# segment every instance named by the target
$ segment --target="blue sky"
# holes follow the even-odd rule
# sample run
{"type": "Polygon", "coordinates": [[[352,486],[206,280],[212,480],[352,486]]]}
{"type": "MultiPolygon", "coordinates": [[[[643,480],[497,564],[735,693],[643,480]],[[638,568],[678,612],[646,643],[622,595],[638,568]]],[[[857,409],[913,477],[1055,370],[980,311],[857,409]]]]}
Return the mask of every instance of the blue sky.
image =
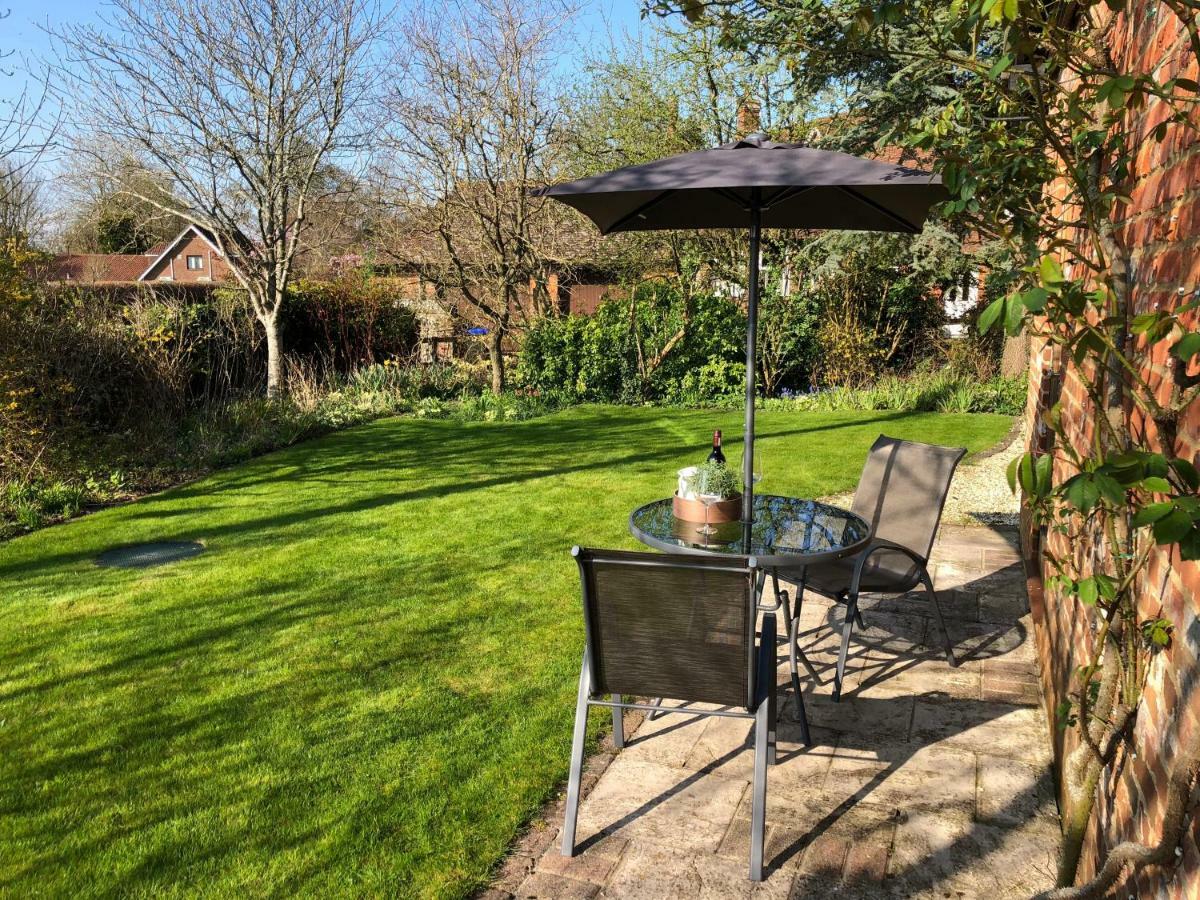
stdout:
{"type": "MultiPolygon", "coordinates": [[[[0,73],[0,102],[12,99],[19,94],[25,79],[20,71],[21,59],[45,56],[50,50],[50,42],[44,30],[48,25],[51,29],[66,22],[93,21],[107,4],[96,0],[0,0],[0,11],[11,10],[10,16],[0,21],[0,53],[13,53],[3,63],[3,71],[18,69],[11,77],[0,73]]],[[[617,34],[624,29],[637,32],[640,22],[640,0],[585,0],[581,5],[576,37],[585,45],[604,39],[610,29],[617,34]]]]}

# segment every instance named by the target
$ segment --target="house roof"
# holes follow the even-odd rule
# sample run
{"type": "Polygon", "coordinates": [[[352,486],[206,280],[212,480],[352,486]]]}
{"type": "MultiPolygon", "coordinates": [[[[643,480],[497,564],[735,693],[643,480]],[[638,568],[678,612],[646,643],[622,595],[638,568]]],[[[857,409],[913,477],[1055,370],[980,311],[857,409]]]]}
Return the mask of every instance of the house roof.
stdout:
{"type": "Polygon", "coordinates": [[[45,268],[47,282],[77,282],[93,284],[134,283],[144,280],[193,233],[208,243],[216,253],[220,254],[220,250],[212,233],[193,225],[188,225],[173,239],[159,243],[142,254],[66,254],[55,257],[45,268]]]}
{"type": "Polygon", "coordinates": [[[146,256],[129,254],[68,254],[59,256],[50,261],[47,267],[46,280],[54,282],[109,283],[123,283],[136,282],[145,268],[146,256]]]}
{"type": "MultiPolygon", "coordinates": [[[[145,279],[167,258],[193,233],[206,242],[216,253],[221,254],[221,250],[211,232],[190,223],[172,240],[164,244],[162,249],[157,255],[153,257],[151,262],[141,270],[134,280],[140,281],[145,279]]],[[[152,251],[148,251],[144,259],[149,257],[152,251]]]]}

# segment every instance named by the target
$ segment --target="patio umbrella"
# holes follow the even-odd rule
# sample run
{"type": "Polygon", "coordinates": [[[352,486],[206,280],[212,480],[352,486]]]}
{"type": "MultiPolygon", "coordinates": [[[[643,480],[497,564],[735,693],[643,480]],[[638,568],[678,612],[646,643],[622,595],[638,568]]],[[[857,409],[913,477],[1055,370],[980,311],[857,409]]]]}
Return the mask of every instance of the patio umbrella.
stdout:
{"type": "Polygon", "coordinates": [[[720,147],[678,155],[540,189],[537,193],[564,202],[588,216],[604,234],[626,231],[717,228],[747,228],[749,233],[749,273],[747,289],[746,389],[744,463],[743,522],[751,522],[753,509],[753,455],[757,317],[761,228],[856,230],[919,233],[932,204],[948,198],[939,176],[902,166],[794,144],[773,142],[760,133],[720,147]]]}

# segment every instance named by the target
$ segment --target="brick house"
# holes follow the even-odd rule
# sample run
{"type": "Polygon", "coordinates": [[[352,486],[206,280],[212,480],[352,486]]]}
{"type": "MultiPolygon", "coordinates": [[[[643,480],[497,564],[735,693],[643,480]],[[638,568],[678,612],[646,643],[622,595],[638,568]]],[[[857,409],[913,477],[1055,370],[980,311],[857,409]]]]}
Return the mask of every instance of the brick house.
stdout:
{"type": "MultiPolygon", "coordinates": [[[[1124,839],[1155,845],[1161,833],[1167,779],[1182,748],[1200,726],[1200,563],[1181,560],[1177,548],[1155,547],[1137,585],[1139,614],[1147,618],[1163,616],[1175,624],[1171,645],[1149,662],[1142,703],[1134,724],[1136,755],[1123,748],[1103,774],[1081,857],[1077,884],[1093,877],[1106,854],[1124,839]]],[[[1129,203],[1122,206],[1116,223],[1135,270],[1130,314],[1175,307],[1200,290],[1200,123],[1200,110],[1193,109],[1188,124],[1169,123],[1164,141],[1142,140],[1129,174],[1129,203]]],[[[1030,589],[1047,717],[1053,723],[1057,705],[1068,696],[1076,668],[1084,662],[1092,644],[1092,617],[1076,602],[1044,587],[1044,578],[1053,572],[1039,554],[1042,544],[1063,556],[1071,552],[1059,535],[1037,533],[1026,520],[1022,539],[1027,551],[1030,589]]],[[[1157,79],[1200,77],[1185,28],[1167,7],[1140,2],[1115,14],[1110,40],[1118,71],[1155,71],[1157,79]]],[[[1076,369],[1065,367],[1053,348],[1035,339],[1031,345],[1029,402],[1026,417],[1031,451],[1045,452],[1054,436],[1041,426],[1041,413],[1061,401],[1062,419],[1074,444],[1088,444],[1094,426],[1076,369]]],[[[1145,869],[1135,877],[1125,876],[1107,896],[1184,900],[1200,899],[1200,810],[1192,805],[1191,821],[1178,848],[1176,864],[1145,869]]],[[[1200,404],[1194,404],[1178,422],[1174,448],[1177,455],[1200,465],[1200,404]]],[[[1133,112],[1133,133],[1143,136],[1168,119],[1166,105],[1153,96],[1133,112]]],[[[1165,392],[1172,376],[1162,351],[1144,360],[1142,376],[1165,392]]],[[[1061,731],[1052,727],[1060,766],[1078,743],[1077,730],[1061,731]]],[[[1159,440],[1154,424],[1126,411],[1125,427],[1159,440]]],[[[1102,542],[1095,541],[1080,552],[1104,552],[1102,542]]],[[[1195,379],[1200,374],[1195,363],[1181,376],[1195,379]]]]}
{"type": "Polygon", "coordinates": [[[46,282],[60,284],[116,285],[139,283],[173,283],[193,285],[220,285],[231,277],[225,258],[211,233],[194,225],[188,225],[174,238],[156,245],[142,254],[66,254],[58,256],[48,264],[45,275],[46,282]]]}

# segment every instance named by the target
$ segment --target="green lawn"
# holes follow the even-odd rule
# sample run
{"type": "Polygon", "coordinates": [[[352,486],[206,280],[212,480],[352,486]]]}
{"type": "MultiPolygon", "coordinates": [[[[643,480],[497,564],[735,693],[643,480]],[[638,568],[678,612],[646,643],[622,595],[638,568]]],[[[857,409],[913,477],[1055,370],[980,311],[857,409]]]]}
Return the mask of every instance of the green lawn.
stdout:
{"type": "MultiPolygon", "coordinates": [[[[675,468],[703,459],[713,427],[740,434],[738,413],[592,407],[521,423],[495,424],[393,419],[350,430],[261,458],[192,485],[0,545],[0,895],[377,895],[463,896],[482,883],[519,828],[565,777],[582,630],[572,543],[633,547],[625,525],[630,508],[673,490],[675,468]],[[202,557],[141,572],[97,568],[92,558],[112,546],[157,539],[197,539],[208,545],[202,557]]],[[[1000,439],[1011,422],[1002,416],[880,413],[838,414],[761,413],[759,432],[768,463],[764,490],[812,496],[852,488],[869,444],[879,433],[981,449],[1000,439]]]]}

